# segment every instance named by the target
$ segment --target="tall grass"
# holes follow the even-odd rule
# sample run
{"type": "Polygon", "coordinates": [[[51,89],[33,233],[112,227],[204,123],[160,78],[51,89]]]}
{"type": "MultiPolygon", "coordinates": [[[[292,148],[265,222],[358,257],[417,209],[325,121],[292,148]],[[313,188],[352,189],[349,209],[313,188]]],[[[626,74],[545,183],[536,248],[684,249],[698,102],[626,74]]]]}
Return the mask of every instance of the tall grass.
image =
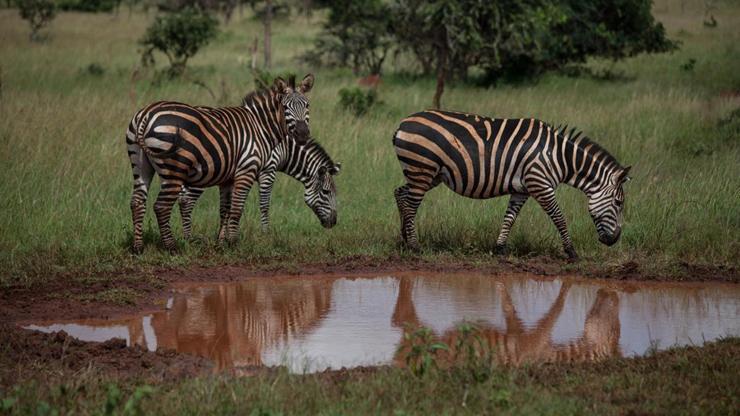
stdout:
{"type": "MultiPolygon", "coordinates": [[[[125,127],[136,109],[156,99],[170,99],[205,105],[235,104],[253,85],[248,69],[250,41],[261,33],[259,22],[248,16],[234,18],[217,39],[192,60],[185,80],[154,82],[155,74],[145,71],[131,77],[138,64],[137,41],[154,16],[62,13],[50,26],[51,39],[43,44],[27,42],[27,27],[14,10],[0,10],[0,56],[2,79],[0,110],[0,272],[2,284],[30,282],[38,276],[65,270],[104,269],[141,264],[179,265],[193,261],[232,262],[270,258],[325,259],[362,254],[385,257],[397,251],[398,217],[392,193],[404,181],[390,141],[401,117],[430,106],[435,81],[387,72],[379,91],[381,104],[359,119],[338,107],[338,89],[355,85],[357,79],[349,71],[306,67],[295,61],[320,30],[321,16],[275,22],[274,72],[316,73],[316,82],[312,97],[312,132],[344,167],[336,182],[339,190],[339,225],[326,232],[303,202],[301,185],[282,175],[276,183],[270,233],[259,233],[255,195],[251,195],[242,224],[241,243],[230,249],[218,249],[213,239],[218,226],[217,190],[209,190],[195,209],[194,234],[203,238],[181,245],[180,256],[170,256],[157,249],[158,231],[150,209],[146,222],[146,254],[138,259],[129,256],[131,174],[124,144],[125,127]],[[217,95],[216,100],[193,80],[204,82],[217,95]],[[104,67],[103,75],[85,69],[92,63],[104,67]]],[[[737,135],[719,131],[716,123],[740,105],[740,46],[740,6],[723,4],[717,14],[718,28],[704,28],[700,12],[661,7],[657,17],[666,24],[670,36],[683,41],[680,51],[670,54],[637,57],[620,63],[590,62],[592,68],[607,68],[629,76],[615,81],[549,75],[531,84],[484,89],[466,85],[454,85],[443,96],[443,107],[498,117],[530,117],[577,126],[626,164],[633,165],[633,181],[628,184],[623,240],[611,249],[599,244],[582,194],[563,187],[558,196],[579,254],[595,261],[637,258],[653,261],[737,264],[740,247],[740,149],[737,135]],[[697,61],[692,71],[680,68],[691,58],[697,61]]],[[[419,213],[420,241],[428,256],[439,252],[483,256],[493,248],[507,199],[476,201],[460,197],[441,187],[429,193],[419,213]]],[[[527,203],[510,239],[515,256],[533,253],[561,255],[557,230],[537,205],[527,203]]]]}

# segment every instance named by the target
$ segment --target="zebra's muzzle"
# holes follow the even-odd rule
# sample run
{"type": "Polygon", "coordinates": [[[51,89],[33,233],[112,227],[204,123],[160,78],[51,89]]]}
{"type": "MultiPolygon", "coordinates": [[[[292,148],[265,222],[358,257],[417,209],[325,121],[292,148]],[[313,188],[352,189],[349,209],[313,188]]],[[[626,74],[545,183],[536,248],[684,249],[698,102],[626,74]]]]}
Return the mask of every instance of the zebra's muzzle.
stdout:
{"type": "Polygon", "coordinates": [[[336,214],[332,214],[329,218],[325,219],[321,218],[321,223],[323,227],[328,229],[333,227],[337,222],[337,216],[336,214]]]}
{"type": "Polygon", "coordinates": [[[614,233],[605,233],[599,236],[599,241],[604,244],[608,246],[612,246],[613,245],[619,240],[621,233],[621,228],[617,228],[614,233]]]}
{"type": "Polygon", "coordinates": [[[310,136],[310,131],[308,125],[305,121],[300,121],[296,123],[294,131],[294,138],[298,144],[303,145],[309,140],[310,136]]]}

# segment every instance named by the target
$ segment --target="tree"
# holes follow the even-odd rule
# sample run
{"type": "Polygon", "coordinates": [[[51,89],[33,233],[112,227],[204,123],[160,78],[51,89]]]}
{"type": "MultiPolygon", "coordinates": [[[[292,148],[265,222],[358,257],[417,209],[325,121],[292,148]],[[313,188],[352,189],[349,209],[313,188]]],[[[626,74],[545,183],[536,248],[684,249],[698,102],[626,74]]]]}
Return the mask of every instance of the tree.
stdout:
{"type": "Polygon", "coordinates": [[[265,11],[263,19],[264,33],[264,64],[266,69],[269,69],[271,66],[271,26],[273,14],[273,7],[272,0],[265,0],[265,11]]]}
{"type": "Polygon", "coordinates": [[[303,56],[312,60],[329,58],[330,63],[378,71],[389,48],[408,53],[420,66],[422,73],[436,76],[437,82],[433,106],[439,108],[446,83],[452,80],[467,80],[472,67],[477,69],[484,82],[493,83],[504,80],[533,78],[546,71],[561,68],[572,63],[583,64],[590,56],[616,60],[642,53],[665,52],[677,46],[666,37],[664,27],[651,16],[651,0],[393,0],[389,3],[381,0],[331,1],[329,20],[313,51],[303,56]]]}
{"type": "Polygon", "coordinates": [[[154,22],[147,30],[140,43],[145,48],[142,52],[142,60],[146,63],[154,63],[153,52],[160,51],[166,55],[170,64],[170,76],[179,76],[184,72],[188,59],[195,55],[199,49],[209,43],[217,34],[218,21],[209,14],[196,8],[189,7],[177,12],[169,13],[163,16],[157,16],[154,22]]]}
{"type": "Polygon", "coordinates": [[[56,15],[56,4],[51,0],[24,0],[19,2],[19,11],[21,18],[28,21],[31,27],[30,39],[33,41],[39,40],[38,32],[52,21],[56,15]]]}
{"type": "Polygon", "coordinates": [[[350,66],[355,74],[365,71],[371,74],[380,74],[384,62],[393,43],[393,37],[391,25],[391,11],[387,4],[380,0],[339,0],[331,3],[328,21],[324,26],[324,30],[317,40],[314,50],[304,55],[305,59],[316,62],[324,60],[331,65],[350,66]]]}

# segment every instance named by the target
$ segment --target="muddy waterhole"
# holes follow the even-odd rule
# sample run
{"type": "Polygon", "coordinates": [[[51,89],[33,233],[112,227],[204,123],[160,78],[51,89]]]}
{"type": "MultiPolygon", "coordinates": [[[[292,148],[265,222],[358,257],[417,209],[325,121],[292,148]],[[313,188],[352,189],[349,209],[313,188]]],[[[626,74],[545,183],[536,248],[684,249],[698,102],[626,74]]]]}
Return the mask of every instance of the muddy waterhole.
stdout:
{"type": "Polygon", "coordinates": [[[83,341],[103,341],[113,338],[124,338],[129,345],[138,344],[150,350],[166,348],[210,358],[218,369],[284,365],[296,372],[309,372],[346,367],[385,365],[403,362],[404,329],[421,326],[430,328],[436,341],[452,343],[461,323],[474,323],[480,337],[490,344],[498,361],[513,365],[539,361],[574,361],[599,360],[614,356],[636,356],[677,345],[698,345],[721,337],[740,335],[740,286],[718,284],[690,284],[630,283],[562,278],[543,279],[528,275],[492,276],[469,274],[439,274],[419,272],[368,276],[343,276],[251,278],[237,283],[177,285],[158,311],[117,319],[92,319],[67,322],[53,321],[24,325],[25,328],[49,332],[62,330],[83,341]]]}

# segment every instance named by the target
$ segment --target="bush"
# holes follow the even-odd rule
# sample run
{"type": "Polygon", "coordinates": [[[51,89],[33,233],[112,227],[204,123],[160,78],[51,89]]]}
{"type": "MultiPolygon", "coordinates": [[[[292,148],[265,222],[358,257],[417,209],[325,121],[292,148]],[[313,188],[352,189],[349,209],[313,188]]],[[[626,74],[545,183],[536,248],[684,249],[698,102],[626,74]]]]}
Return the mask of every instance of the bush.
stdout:
{"type": "Polygon", "coordinates": [[[98,12],[111,12],[120,4],[121,0],[59,0],[58,3],[59,8],[64,11],[98,12]]]}
{"type": "Polygon", "coordinates": [[[19,10],[21,18],[28,21],[31,27],[30,39],[33,41],[39,40],[38,32],[52,21],[56,15],[56,4],[51,0],[23,0],[19,2],[19,10]]]}
{"type": "Polygon", "coordinates": [[[184,72],[188,59],[195,55],[199,49],[209,43],[217,34],[218,21],[209,14],[195,8],[188,7],[178,12],[169,13],[163,16],[158,16],[146,32],[140,43],[144,48],[142,52],[142,61],[146,66],[154,63],[153,51],[159,51],[166,55],[170,63],[169,74],[173,76],[179,76],[184,72]]]}
{"type": "Polygon", "coordinates": [[[377,101],[377,93],[373,88],[365,92],[361,89],[357,87],[351,88],[343,88],[339,90],[340,104],[345,110],[350,111],[356,116],[358,117],[366,113],[377,101]]]}
{"type": "Polygon", "coordinates": [[[380,74],[384,62],[393,42],[391,27],[391,11],[387,4],[379,0],[335,1],[331,6],[328,20],[324,27],[324,32],[317,38],[314,49],[303,56],[304,60],[312,64],[325,62],[330,65],[341,66],[350,66],[356,74],[364,72],[371,74],[380,74]]]}

